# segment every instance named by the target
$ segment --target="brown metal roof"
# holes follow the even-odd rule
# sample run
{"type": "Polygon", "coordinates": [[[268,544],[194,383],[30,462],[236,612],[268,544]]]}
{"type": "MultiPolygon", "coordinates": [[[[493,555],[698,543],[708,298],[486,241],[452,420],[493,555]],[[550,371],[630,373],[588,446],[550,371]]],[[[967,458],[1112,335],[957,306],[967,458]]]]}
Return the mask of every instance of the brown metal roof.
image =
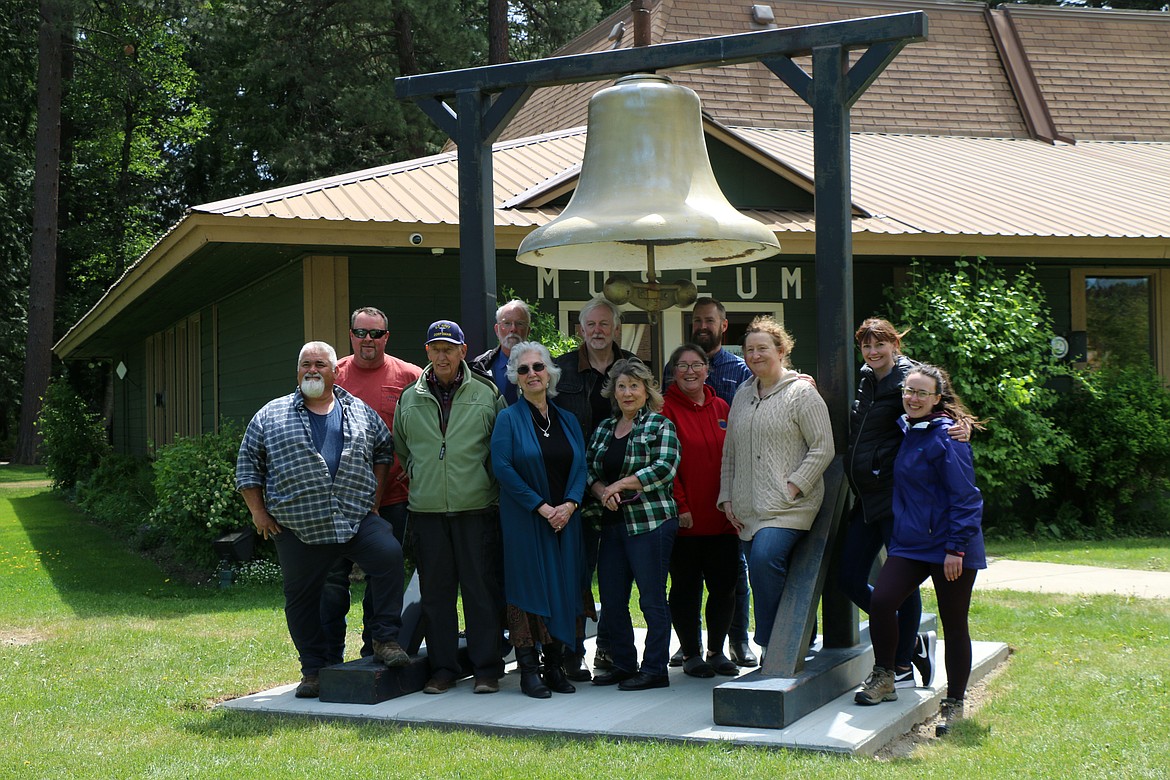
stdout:
{"type": "MultiPolygon", "coordinates": [[[[860,133],[852,135],[853,201],[873,218],[855,217],[854,233],[893,235],[937,234],[961,236],[1030,237],[1170,238],[1170,143],[1084,142],[1052,145],[1032,140],[860,133]]],[[[239,217],[388,222],[410,225],[457,225],[458,199],[455,154],[449,153],[196,207],[195,212],[239,217]]],[[[578,165],[584,149],[584,128],[495,145],[495,225],[520,229],[501,233],[500,247],[512,247],[527,228],[547,222],[560,212],[557,208],[502,208],[503,204],[578,165]]],[[[813,177],[813,143],[811,131],[741,128],[729,130],[762,153],[803,176],[813,177]]],[[[796,235],[814,230],[811,213],[758,211],[748,213],[781,233],[796,235]]]]}

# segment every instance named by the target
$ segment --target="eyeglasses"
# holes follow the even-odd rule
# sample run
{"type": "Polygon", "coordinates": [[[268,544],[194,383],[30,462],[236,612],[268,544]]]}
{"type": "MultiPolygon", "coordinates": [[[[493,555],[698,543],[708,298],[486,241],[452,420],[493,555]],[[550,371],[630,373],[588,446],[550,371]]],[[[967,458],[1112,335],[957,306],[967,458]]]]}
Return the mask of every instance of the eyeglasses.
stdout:
{"type": "Polygon", "coordinates": [[[919,400],[924,400],[928,398],[939,394],[935,392],[919,389],[907,388],[903,388],[902,393],[903,397],[908,398],[915,398],[919,400]]]}
{"type": "Polygon", "coordinates": [[[537,372],[542,372],[546,370],[546,365],[542,362],[537,362],[530,365],[521,365],[517,367],[516,371],[518,375],[522,376],[527,375],[530,371],[537,372]]]}
{"type": "Polygon", "coordinates": [[[527,329],[530,327],[530,323],[526,321],[511,320],[505,319],[499,321],[497,323],[500,328],[505,329],[510,329],[514,330],[527,329]]]}
{"type": "Polygon", "coordinates": [[[388,330],[382,329],[351,328],[351,333],[360,339],[364,339],[368,336],[373,339],[380,339],[388,333],[388,330]]]}
{"type": "Polygon", "coordinates": [[[677,372],[684,373],[688,371],[698,372],[707,367],[707,364],[702,362],[695,362],[691,363],[679,362],[675,364],[677,372]]]}

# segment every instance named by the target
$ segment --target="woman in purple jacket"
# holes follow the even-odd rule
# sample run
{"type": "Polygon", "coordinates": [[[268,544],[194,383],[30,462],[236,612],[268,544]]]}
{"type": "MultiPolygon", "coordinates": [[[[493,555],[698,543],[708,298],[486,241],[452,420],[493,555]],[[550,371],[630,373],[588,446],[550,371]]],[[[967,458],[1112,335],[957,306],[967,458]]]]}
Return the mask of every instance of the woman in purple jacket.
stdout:
{"type": "Polygon", "coordinates": [[[947,695],[942,704],[943,722],[937,731],[944,735],[953,721],[961,717],[972,657],[968,613],[977,570],[987,567],[981,528],[982,497],[975,480],[970,444],[953,440],[946,431],[958,422],[965,421],[974,427],[980,427],[954,391],[944,370],[924,364],[912,368],[905,378],[902,391],[905,416],[899,422],[906,435],[894,464],[894,519],[887,560],[880,573],[871,598],[870,633],[876,661],[872,672],[855,698],[858,703],[870,705],[897,699],[894,682],[894,658],[898,637],[896,612],[907,596],[929,576],[933,581],[946,642],[947,695]]]}

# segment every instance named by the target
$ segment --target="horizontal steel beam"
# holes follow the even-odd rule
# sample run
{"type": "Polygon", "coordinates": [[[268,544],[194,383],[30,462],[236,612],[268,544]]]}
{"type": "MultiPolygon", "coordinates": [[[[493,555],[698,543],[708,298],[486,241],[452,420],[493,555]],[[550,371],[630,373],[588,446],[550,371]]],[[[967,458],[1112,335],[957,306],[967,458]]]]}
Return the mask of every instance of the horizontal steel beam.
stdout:
{"type": "Polygon", "coordinates": [[[514,87],[542,87],[592,81],[631,73],[682,70],[747,63],[773,57],[809,55],[815,47],[838,46],[851,50],[882,43],[908,43],[927,39],[927,16],[922,10],[886,15],[631,48],[485,66],[467,69],[395,78],[396,96],[401,99],[450,96],[469,90],[485,93],[499,92],[514,87]]]}

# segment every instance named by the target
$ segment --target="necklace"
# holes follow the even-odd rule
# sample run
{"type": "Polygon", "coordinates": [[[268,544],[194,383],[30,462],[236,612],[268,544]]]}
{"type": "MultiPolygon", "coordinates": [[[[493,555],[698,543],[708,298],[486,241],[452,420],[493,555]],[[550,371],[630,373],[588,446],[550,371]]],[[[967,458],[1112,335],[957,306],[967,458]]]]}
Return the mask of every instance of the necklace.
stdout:
{"type": "Polygon", "coordinates": [[[535,406],[532,406],[534,424],[540,432],[544,438],[549,438],[551,426],[551,415],[546,417],[537,410],[535,406]],[[540,425],[543,419],[544,425],[540,425]]]}

